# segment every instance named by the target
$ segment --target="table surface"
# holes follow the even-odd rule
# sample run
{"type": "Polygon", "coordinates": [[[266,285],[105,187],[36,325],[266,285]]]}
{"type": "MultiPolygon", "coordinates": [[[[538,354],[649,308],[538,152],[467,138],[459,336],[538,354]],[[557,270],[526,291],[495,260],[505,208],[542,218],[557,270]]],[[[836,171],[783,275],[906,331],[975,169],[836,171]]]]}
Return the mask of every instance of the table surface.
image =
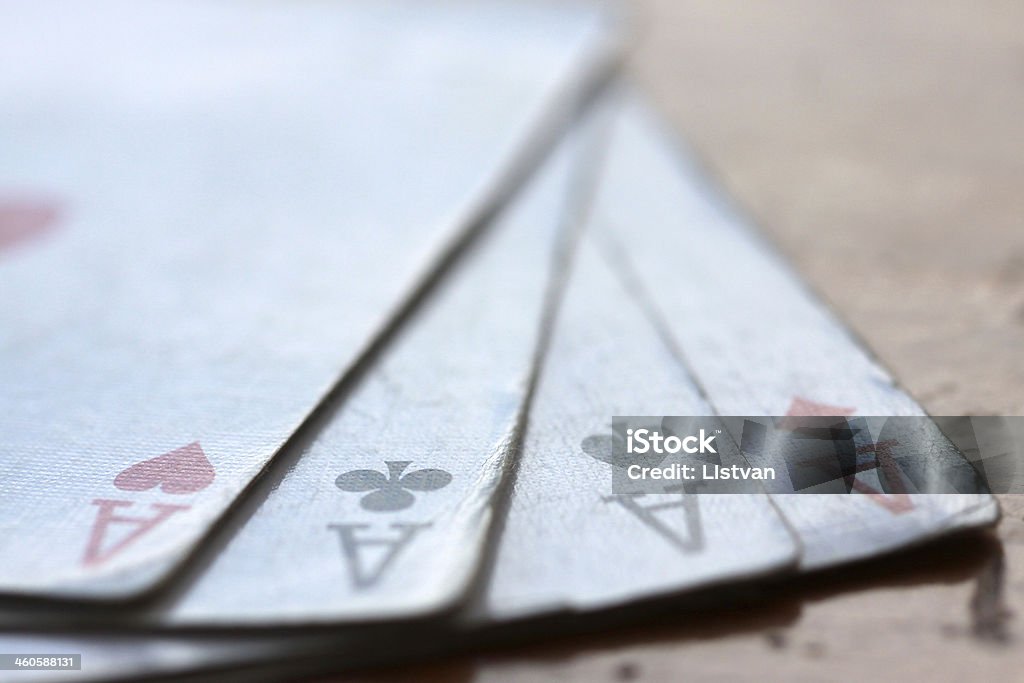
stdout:
{"type": "MultiPolygon", "coordinates": [[[[1024,4],[1013,0],[900,0],[733,2],[718,0],[642,0],[632,5],[636,40],[629,67],[631,75],[801,272],[932,414],[1024,414],[1024,177],[1024,4]]],[[[545,644],[501,648],[429,665],[359,677],[375,681],[534,681],[787,680],[849,680],[868,676],[885,680],[1024,680],[1024,635],[1013,614],[1024,602],[1024,499],[1002,498],[1004,518],[994,535],[955,539],[881,560],[790,581],[753,606],[708,614],[670,613],[596,636],[549,639],[545,644]]]]}

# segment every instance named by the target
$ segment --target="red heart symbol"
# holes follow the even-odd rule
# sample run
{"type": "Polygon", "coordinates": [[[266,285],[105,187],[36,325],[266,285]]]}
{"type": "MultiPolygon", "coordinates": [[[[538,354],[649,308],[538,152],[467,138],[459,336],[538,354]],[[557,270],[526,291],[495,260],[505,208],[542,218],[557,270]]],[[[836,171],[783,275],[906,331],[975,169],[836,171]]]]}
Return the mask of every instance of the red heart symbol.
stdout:
{"type": "Polygon", "coordinates": [[[47,231],[55,225],[61,213],[61,208],[56,202],[41,200],[0,198],[0,250],[47,231]]]}
{"type": "Polygon", "coordinates": [[[135,464],[118,474],[114,481],[115,487],[127,491],[140,491],[149,490],[159,485],[162,492],[170,494],[188,494],[197,492],[206,488],[214,481],[215,471],[197,441],[164,454],[135,464]]]}

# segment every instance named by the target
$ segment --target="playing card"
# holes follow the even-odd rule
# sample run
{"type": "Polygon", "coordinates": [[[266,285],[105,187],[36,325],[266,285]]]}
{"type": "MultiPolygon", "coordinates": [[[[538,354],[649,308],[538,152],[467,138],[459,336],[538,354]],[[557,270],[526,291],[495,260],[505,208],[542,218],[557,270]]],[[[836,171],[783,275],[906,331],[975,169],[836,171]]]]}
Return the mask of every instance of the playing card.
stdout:
{"type": "MultiPolygon", "coordinates": [[[[349,664],[377,659],[388,640],[351,632],[336,636],[256,637],[225,629],[219,638],[138,636],[146,628],[202,626],[207,634],[226,624],[261,625],[410,617],[445,606],[462,594],[475,570],[492,514],[493,499],[515,452],[545,322],[559,289],[554,277],[572,253],[576,186],[597,125],[573,132],[526,190],[480,238],[408,321],[351,393],[327,408],[336,413],[266,499],[186,591],[148,611],[116,613],[128,619],[129,631],[79,636],[66,632],[67,627],[102,629],[103,616],[94,611],[40,610],[31,613],[56,633],[0,636],[0,653],[82,653],[80,672],[20,672],[26,680],[80,680],[135,679],[186,672],[294,666],[306,651],[320,667],[326,653],[349,664]]],[[[7,628],[18,621],[18,612],[5,614],[7,628]]],[[[125,624],[107,623],[116,632],[125,624]]]]}
{"type": "Polygon", "coordinates": [[[610,429],[612,415],[673,413],[695,415],[712,413],[677,352],[655,327],[621,271],[617,254],[600,252],[593,240],[585,240],[568,288],[530,416],[528,431],[507,516],[499,526],[500,534],[492,569],[474,618],[485,623],[555,611],[594,609],[721,582],[734,581],[794,565],[798,557],[795,540],[765,494],[736,495],[696,494],[679,487],[667,493],[612,495],[612,469],[626,466],[613,458],[613,440],[624,438],[610,429]]]}
{"type": "MultiPolygon", "coordinates": [[[[674,152],[664,150],[665,136],[636,101],[619,118],[593,210],[591,231],[583,241],[537,389],[508,515],[501,525],[498,546],[483,600],[459,629],[478,629],[507,620],[568,609],[590,609],[785,567],[793,559],[793,542],[763,512],[764,497],[756,495],[655,496],[620,498],[599,493],[608,490],[615,465],[610,444],[618,435],[609,431],[612,414],[725,414],[692,360],[694,338],[707,346],[705,361],[718,349],[736,365],[715,365],[734,374],[732,382],[742,382],[741,354],[727,345],[738,339],[710,334],[699,319],[686,310],[668,309],[682,320],[699,320],[690,337],[664,311],[674,299],[656,290],[647,271],[659,243],[666,260],[676,254],[701,254],[700,241],[722,232],[731,249],[750,255],[742,270],[727,270],[734,277],[754,278],[750,291],[760,285],[761,270],[776,277],[769,281],[788,297],[782,308],[809,333],[825,334],[821,327],[841,336],[831,349],[851,356],[850,367],[870,368],[872,378],[887,377],[799,285],[793,275],[740,224],[719,214],[708,189],[674,152]],[[637,201],[635,214],[609,200],[619,192],[637,201]],[[767,536],[748,537],[748,523],[767,536]],[[675,216],[704,218],[675,225],[675,216]],[[635,240],[647,240],[651,246],[640,252],[635,240]],[[721,538],[732,538],[737,547],[723,546],[721,538]],[[554,445],[550,452],[537,448],[545,441],[554,445]],[[757,554],[741,545],[754,543],[757,554]],[[639,179],[649,179],[649,193],[639,179]]],[[[985,497],[908,496],[914,507],[898,514],[880,503],[894,503],[884,495],[775,497],[799,510],[805,500],[812,516],[796,518],[804,534],[834,524],[835,542],[829,562],[839,562],[839,545],[854,544],[846,556],[875,553],[961,526],[991,521],[992,508],[985,497]],[[835,514],[828,520],[813,515],[835,514]]],[[[350,631],[333,640],[291,639],[281,656],[301,645],[340,657],[333,666],[393,658],[422,645],[413,633],[360,643],[350,631]]],[[[728,412],[779,413],[769,401],[774,388],[789,386],[765,368],[751,367],[751,376],[760,381],[747,387],[751,403],[743,404],[743,392],[722,380],[738,407],[728,412]]],[[[827,396],[840,401],[845,396],[897,392],[906,405],[917,405],[890,384],[860,386],[836,364],[836,384],[846,389],[827,396]]],[[[222,661],[223,653],[195,642],[186,668],[207,669],[222,661]]],[[[758,338],[760,327],[745,328],[716,309],[700,307],[708,323],[758,338]]],[[[678,295],[697,307],[703,289],[683,278],[672,281],[678,295]]],[[[432,625],[418,634],[423,641],[431,637],[460,640],[466,633],[432,625]]],[[[806,390],[819,386],[795,364],[790,382],[806,390]]],[[[835,405],[816,408],[804,400],[790,412],[835,414],[835,405]]],[[[742,313],[744,301],[708,293],[720,305],[732,302],[742,313]]],[[[746,354],[757,359],[760,349],[745,341],[746,354]]],[[[786,349],[774,349],[773,363],[787,358],[786,349]]],[[[141,672],[153,666],[146,660],[135,662],[141,672]]],[[[305,502],[289,509],[299,515],[305,502]]],[[[706,282],[715,272],[700,271],[706,282]]]]}
{"type": "MultiPolygon", "coordinates": [[[[0,24],[0,253],[0,430],[5,450],[0,485],[0,592],[83,598],[121,598],[151,588],[169,575],[340,379],[413,304],[416,297],[519,182],[609,63],[611,39],[602,14],[585,5],[494,3],[202,3],[157,1],[5,3],[0,24]]],[[[365,464],[396,489],[423,498],[446,483],[425,458],[388,450],[383,442],[365,464]]],[[[332,492],[378,481],[354,474],[332,492]]],[[[318,529],[343,545],[353,528],[318,529]]],[[[402,497],[385,493],[369,499],[391,506],[402,497]]],[[[494,434],[506,427],[495,415],[494,434]]]]}
{"type": "MultiPolygon", "coordinates": [[[[135,648],[119,634],[77,642],[35,636],[37,651],[84,651],[89,676],[117,671],[116,663],[126,664],[135,676],[178,670],[199,670],[277,660],[292,662],[305,650],[322,663],[328,652],[335,666],[351,666],[397,656],[414,640],[466,640],[465,632],[515,619],[566,610],[595,609],[691,588],[746,578],[792,566],[798,556],[793,538],[764,494],[745,496],[710,495],[618,496],[611,495],[609,414],[628,411],[649,412],[670,405],[680,412],[706,413],[710,411],[683,365],[634,300],[616,268],[613,255],[602,254],[592,240],[584,239],[559,314],[534,402],[507,517],[499,522],[499,545],[479,600],[453,631],[435,627],[401,637],[382,635],[383,644],[347,632],[340,637],[285,637],[254,646],[243,636],[209,643],[165,637],[135,648]]],[[[358,432],[372,429],[365,423],[385,375],[397,384],[388,388],[390,424],[399,426],[401,395],[421,395],[430,385],[403,392],[401,386],[415,386],[417,356],[401,353],[430,329],[460,326],[443,318],[440,300],[411,322],[411,328],[346,405],[292,472],[213,563],[175,612],[187,614],[253,602],[262,610],[299,608],[293,601],[276,602],[279,595],[317,596],[324,603],[340,597],[375,609],[429,586],[431,558],[448,528],[425,529],[405,545],[387,531],[392,516],[415,513],[421,501],[398,513],[366,512],[361,504],[346,506],[309,479],[329,480],[334,472],[325,455],[358,449],[358,432]],[[381,551],[368,556],[368,546],[355,545],[350,559],[317,522],[321,501],[347,511],[346,519],[367,522],[366,537],[383,530],[381,551]],[[366,558],[379,563],[380,580],[354,592],[349,576],[366,558]],[[396,557],[393,568],[382,565],[392,549],[396,557]],[[309,528],[309,538],[298,537],[297,530],[309,528]]],[[[452,293],[460,280],[481,283],[514,241],[540,241],[526,228],[532,220],[544,225],[541,203],[533,211],[512,213],[483,258],[452,279],[452,293]]],[[[382,500],[397,495],[386,486],[355,491],[382,500]]],[[[407,491],[427,504],[433,495],[444,495],[447,486],[432,492],[407,491]]],[[[450,420],[439,420],[438,444],[449,436],[450,420]]],[[[428,428],[436,422],[418,406],[420,423],[428,428]]],[[[296,616],[318,612],[306,602],[296,616]]],[[[447,369],[455,378],[463,374],[457,365],[447,369]]],[[[206,612],[210,625],[223,617],[206,612]]],[[[444,454],[444,448],[427,448],[429,454],[444,454]]],[[[477,294],[493,300],[478,283],[477,294]]],[[[254,609],[257,621],[269,618],[254,609]]]]}
{"type": "Polygon", "coordinates": [[[485,536],[491,524],[495,495],[517,452],[524,408],[530,394],[545,305],[553,302],[553,274],[561,270],[569,254],[572,189],[587,135],[585,128],[570,137],[490,230],[412,317],[283,480],[178,601],[159,617],[162,623],[256,625],[390,619],[421,615],[450,605],[465,591],[477,568],[485,536]]]}
{"type": "Polygon", "coordinates": [[[153,626],[277,625],[404,618],[439,610],[457,600],[474,575],[493,514],[493,500],[516,451],[542,333],[545,307],[552,305],[557,290],[553,279],[570,253],[574,187],[592,129],[582,127],[565,140],[541,170],[428,296],[365,371],[351,393],[325,405],[324,425],[250,518],[236,520],[240,527],[188,586],[143,615],[126,614],[133,629],[143,622],[153,626]]]}
{"type": "MultiPolygon", "coordinates": [[[[604,181],[593,210],[595,226],[635,285],[635,295],[677,347],[715,412],[720,415],[766,415],[883,416],[924,415],[920,406],[906,394],[788,267],[748,226],[637,100],[629,100],[614,126],[604,181]]],[[[774,500],[799,535],[803,550],[801,568],[812,569],[870,556],[957,529],[993,523],[999,515],[995,500],[987,494],[923,495],[884,493],[864,475],[855,495],[774,495],[774,500]]]]}
{"type": "MultiPolygon", "coordinates": [[[[575,206],[563,204],[574,161],[591,160],[602,111],[554,161],[417,314],[269,497],[175,604],[150,618],[149,626],[265,625],[404,616],[449,601],[463,589],[491,513],[488,506],[504,470],[523,405],[524,384],[541,301],[540,291],[561,223],[571,227],[575,206]],[[422,472],[439,486],[420,486],[407,471],[422,472]],[[377,462],[390,453],[406,453],[413,462],[377,462]],[[532,289],[527,307],[520,300],[525,286],[532,289]],[[448,362],[436,349],[448,345],[448,362]]],[[[464,639],[464,630],[567,609],[592,609],[787,568],[796,561],[796,543],[765,496],[611,496],[609,415],[623,411],[649,412],[669,404],[681,411],[710,412],[683,365],[633,298],[612,257],[587,240],[570,280],[532,416],[507,519],[502,520],[496,563],[481,600],[454,630],[434,627],[428,638],[464,639]]],[[[202,670],[278,658],[289,661],[305,650],[350,666],[382,658],[382,643],[347,632],[337,637],[289,637],[248,648],[246,637],[207,643],[163,638],[146,645],[152,656],[133,655],[121,635],[84,641],[78,649],[90,652],[91,674],[114,670],[114,662],[129,661],[133,676],[164,674],[173,656],[178,670],[202,670]]],[[[388,657],[396,656],[415,631],[402,638],[381,636],[388,657]]],[[[57,645],[37,635],[35,647],[53,650],[57,645]]]]}

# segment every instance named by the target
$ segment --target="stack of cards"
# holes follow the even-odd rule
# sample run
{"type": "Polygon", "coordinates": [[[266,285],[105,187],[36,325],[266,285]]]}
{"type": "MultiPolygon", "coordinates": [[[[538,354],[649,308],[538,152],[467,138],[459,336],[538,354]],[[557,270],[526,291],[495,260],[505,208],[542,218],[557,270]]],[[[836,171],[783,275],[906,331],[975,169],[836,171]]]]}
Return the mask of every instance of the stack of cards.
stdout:
{"type": "Polygon", "coordinates": [[[565,2],[245,2],[241,0],[72,3],[50,1],[4,5],[0,51],[0,436],[0,680],[130,680],[175,676],[278,680],[414,658],[520,633],[571,628],[581,620],[695,594],[727,600],[734,587],[861,559],[998,519],[998,508],[988,494],[924,496],[864,488],[859,495],[713,494],[613,495],[614,415],[923,415],[922,410],[730,206],[616,72],[622,29],[605,6],[565,2]]]}

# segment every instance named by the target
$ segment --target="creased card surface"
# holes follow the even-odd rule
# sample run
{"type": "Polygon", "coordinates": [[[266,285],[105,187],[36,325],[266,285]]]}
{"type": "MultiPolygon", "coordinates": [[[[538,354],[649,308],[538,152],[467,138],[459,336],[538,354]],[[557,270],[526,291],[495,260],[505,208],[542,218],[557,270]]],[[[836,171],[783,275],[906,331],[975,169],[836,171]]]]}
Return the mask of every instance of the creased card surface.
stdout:
{"type": "MultiPolygon", "coordinates": [[[[752,233],[688,158],[684,157],[638,101],[629,101],[616,125],[608,156],[607,180],[594,208],[595,222],[630,273],[649,310],[676,343],[717,415],[919,415],[924,413],[763,241],[752,233]]],[[[870,486],[870,474],[862,476],[864,496],[774,496],[774,500],[798,532],[803,548],[802,568],[816,568],[870,556],[960,528],[990,524],[998,518],[997,502],[987,494],[936,496],[890,496],[870,486]]]]}
{"type": "Polygon", "coordinates": [[[586,610],[752,576],[794,565],[798,557],[795,540],[765,494],[700,496],[682,491],[643,495],[612,495],[612,469],[623,465],[613,460],[611,415],[671,410],[700,415],[711,411],[688,372],[643,311],[607,255],[602,256],[592,240],[585,240],[568,288],[539,384],[507,517],[502,523],[496,558],[474,621],[489,622],[565,609],[586,610]]]}
{"type": "Polygon", "coordinates": [[[158,621],[180,625],[239,624],[249,626],[415,617],[448,606],[461,596],[476,571],[493,515],[494,496],[514,458],[542,331],[542,317],[552,298],[553,279],[567,257],[564,228],[571,225],[571,197],[586,130],[577,130],[564,142],[530,183],[401,330],[294,467],[196,581],[158,621]]]}
{"type": "Polygon", "coordinates": [[[5,446],[0,484],[0,592],[98,598],[129,596],[157,584],[179,563],[455,245],[493,208],[584,86],[607,61],[608,35],[601,15],[582,5],[548,7],[513,3],[198,3],[161,0],[154,2],[7,2],[0,10],[0,314],[0,435],[5,446]]]}

